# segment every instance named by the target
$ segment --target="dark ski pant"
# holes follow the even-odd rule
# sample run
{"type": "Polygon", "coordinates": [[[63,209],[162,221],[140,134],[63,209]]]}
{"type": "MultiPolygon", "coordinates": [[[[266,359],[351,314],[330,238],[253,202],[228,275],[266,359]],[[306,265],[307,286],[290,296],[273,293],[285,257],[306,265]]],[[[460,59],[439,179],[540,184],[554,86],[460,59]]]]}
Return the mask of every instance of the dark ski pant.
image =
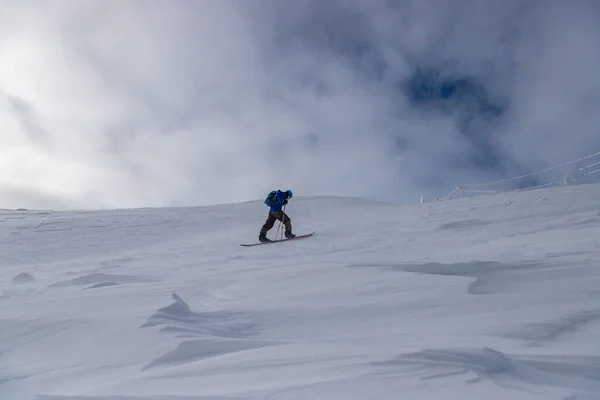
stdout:
{"type": "Polygon", "coordinates": [[[262,227],[260,231],[260,235],[265,235],[274,225],[276,220],[283,222],[285,227],[285,231],[291,233],[292,229],[291,220],[288,215],[281,210],[275,211],[269,213],[266,221],[262,227]]]}

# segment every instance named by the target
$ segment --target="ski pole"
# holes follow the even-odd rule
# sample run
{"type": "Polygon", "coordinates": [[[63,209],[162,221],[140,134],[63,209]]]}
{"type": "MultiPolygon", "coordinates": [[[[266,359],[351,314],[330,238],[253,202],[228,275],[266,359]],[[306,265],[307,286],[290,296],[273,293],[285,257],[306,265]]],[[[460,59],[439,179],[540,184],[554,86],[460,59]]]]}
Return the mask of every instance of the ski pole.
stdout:
{"type": "Polygon", "coordinates": [[[282,220],[281,220],[276,234],[276,238],[278,238],[283,239],[284,227],[285,215],[285,211],[286,205],[284,205],[282,209],[283,214],[282,216],[282,220]],[[281,232],[281,237],[279,237],[279,229],[281,228],[282,234],[281,232]]]}
{"type": "Polygon", "coordinates": [[[279,222],[277,230],[276,232],[275,239],[278,239],[279,237],[279,231],[281,227],[281,221],[279,221],[280,223],[279,222]]]}

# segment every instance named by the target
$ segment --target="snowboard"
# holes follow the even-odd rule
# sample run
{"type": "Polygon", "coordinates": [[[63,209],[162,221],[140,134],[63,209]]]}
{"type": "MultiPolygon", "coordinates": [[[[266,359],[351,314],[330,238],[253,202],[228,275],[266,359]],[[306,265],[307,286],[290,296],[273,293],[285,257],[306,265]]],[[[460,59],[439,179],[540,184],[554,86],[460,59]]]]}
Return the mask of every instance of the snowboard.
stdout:
{"type": "Polygon", "coordinates": [[[262,242],[246,244],[240,244],[240,246],[247,247],[270,244],[278,243],[287,241],[310,237],[314,235],[316,232],[315,230],[314,232],[307,234],[302,235],[298,235],[294,238],[289,238],[272,240],[269,242],[262,242]]]}

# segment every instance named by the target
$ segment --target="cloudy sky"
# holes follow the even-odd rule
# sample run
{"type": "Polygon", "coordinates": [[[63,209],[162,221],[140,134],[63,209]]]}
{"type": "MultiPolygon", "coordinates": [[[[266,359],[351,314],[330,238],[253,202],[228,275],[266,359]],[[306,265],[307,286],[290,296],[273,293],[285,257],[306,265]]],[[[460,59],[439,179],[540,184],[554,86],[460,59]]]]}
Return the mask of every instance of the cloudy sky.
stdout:
{"type": "Polygon", "coordinates": [[[451,0],[304,0],[295,2],[276,0],[121,0],[117,1],[87,0],[0,0],[0,208],[86,208],[199,205],[261,199],[271,188],[292,188],[297,195],[336,195],[368,197],[404,203],[447,193],[458,183],[478,182],[507,177],[600,151],[600,3],[593,0],[451,0]]]}

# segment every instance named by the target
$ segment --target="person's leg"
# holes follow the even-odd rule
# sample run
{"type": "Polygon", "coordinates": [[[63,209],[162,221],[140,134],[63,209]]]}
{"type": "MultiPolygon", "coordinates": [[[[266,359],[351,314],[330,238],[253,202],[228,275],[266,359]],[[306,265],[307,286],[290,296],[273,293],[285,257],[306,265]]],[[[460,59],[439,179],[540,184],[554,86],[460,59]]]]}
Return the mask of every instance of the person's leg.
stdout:
{"type": "Polygon", "coordinates": [[[285,236],[288,238],[292,238],[296,236],[292,233],[292,225],[290,217],[285,213],[281,210],[281,214],[278,219],[283,222],[283,223],[285,227],[285,236]]]}
{"type": "Polygon", "coordinates": [[[259,235],[259,240],[263,240],[266,239],[266,234],[273,226],[275,222],[278,218],[275,212],[271,213],[270,212],[267,218],[267,219],[261,228],[259,235]]]}

